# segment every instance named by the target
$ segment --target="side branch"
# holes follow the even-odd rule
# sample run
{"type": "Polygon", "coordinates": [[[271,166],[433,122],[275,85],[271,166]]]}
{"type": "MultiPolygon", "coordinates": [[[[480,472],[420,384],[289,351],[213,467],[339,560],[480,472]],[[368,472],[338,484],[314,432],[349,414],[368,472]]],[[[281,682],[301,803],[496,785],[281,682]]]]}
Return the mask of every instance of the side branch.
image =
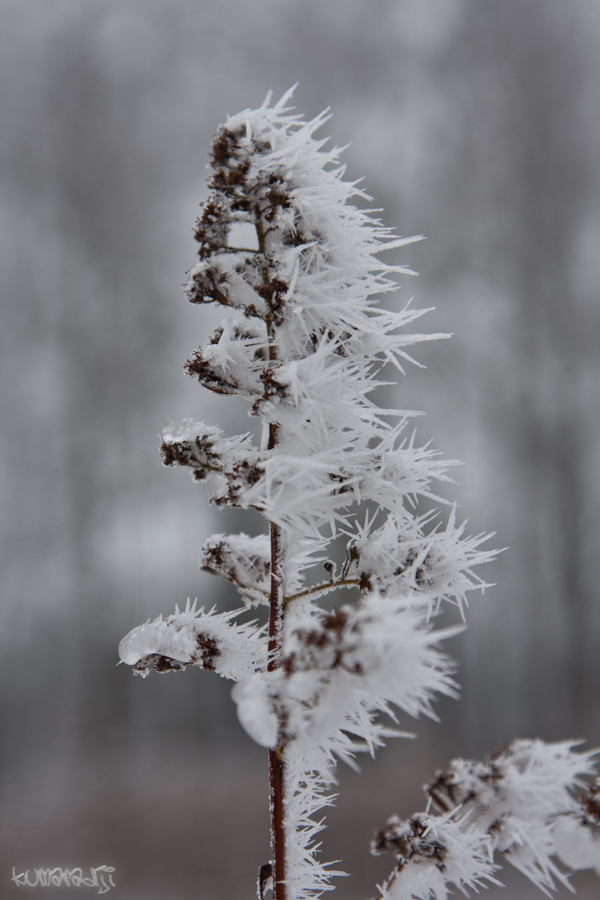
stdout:
{"type": "Polygon", "coordinates": [[[339,588],[350,588],[360,586],[360,578],[341,578],[337,581],[325,582],[319,584],[283,598],[284,609],[287,608],[288,604],[300,598],[318,598],[339,588]]]}

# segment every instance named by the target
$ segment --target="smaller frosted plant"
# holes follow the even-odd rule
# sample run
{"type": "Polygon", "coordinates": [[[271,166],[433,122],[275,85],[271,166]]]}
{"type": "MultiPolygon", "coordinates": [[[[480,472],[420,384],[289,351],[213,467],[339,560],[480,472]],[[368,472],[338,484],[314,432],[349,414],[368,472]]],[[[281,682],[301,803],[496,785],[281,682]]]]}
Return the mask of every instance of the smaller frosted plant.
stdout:
{"type": "MultiPolygon", "coordinates": [[[[275,900],[306,900],[330,889],[332,870],[318,859],[316,836],[323,826],[313,816],[331,800],[327,793],[337,758],[352,764],[358,750],[373,752],[395,731],[396,713],[434,716],[430,702],[438,694],[456,696],[453,662],[440,650],[440,643],[462,627],[433,628],[435,618],[445,602],[455,604],[464,619],[467,591],[486,586],[472,569],[493,556],[481,547],[484,536],[466,537],[452,507],[443,521],[432,512],[419,512],[419,500],[443,504],[435,485],[448,480],[449,462],[415,442],[412,411],[378,407],[372,396],[394,368],[402,372],[412,344],[446,335],[423,335],[405,331],[423,313],[406,306],[398,313],[378,306],[375,297],[397,289],[396,276],[415,274],[405,267],[382,262],[379,255],[417,239],[398,239],[374,217],[350,202],[367,195],[344,179],[338,151],[314,136],[327,117],[324,112],[307,124],[287,106],[291,91],[275,105],[239,113],[219,128],[213,144],[211,190],[195,229],[200,261],[191,269],[184,293],[192,304],[216,303],[224,308],[225,319],[186,364],[187,372],[212,392],[245,397],[262,430],[258,445],[249,434],[226,438],[219,428],[189,419],[166,422],[161,449],[164,464],[188,467],[216,505],[255,510],[268,522],[268,534],[213,535],[203,547],[202,568],[234,584],[245,605],[231,613],[192,607],[134,629],[120,644],[120,658],[141,675],[198,666],[233,680],[239,720],[252,738],[268,750],[270,770],[271,859],[259,871],[259,896],[272,889],[275,900]],[[324,597],[353,587],[358,598],[332,606],[324,597]],[[267,622],[248,621],[248,607],[267,607],[267,622]]],[[[574,753],[572,743],[550,745],[520,740],[484,764],[457,760],[429,785],[430,809],[404,822],[394,817],[373,841],[373,853],[393,852],[398,864],[379,892],[392,900],[444,900],[450,885],[463,889],[495,881],[495,849],[545,890],[566,878],[556,859],[569,868],[600,867],[597,788],[592,787],[581,810],[572,795],[592,768],[592,753],[574,753]]]]}

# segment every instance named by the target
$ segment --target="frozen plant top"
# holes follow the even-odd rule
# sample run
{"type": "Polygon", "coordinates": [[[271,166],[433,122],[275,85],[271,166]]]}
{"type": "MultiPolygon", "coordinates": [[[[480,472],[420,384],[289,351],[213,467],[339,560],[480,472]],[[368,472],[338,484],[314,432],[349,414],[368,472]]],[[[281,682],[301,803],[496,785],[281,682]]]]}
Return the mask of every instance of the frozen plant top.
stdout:
{"type": "Polygon", "coordinates": [[[243,395],[263,424],[261,446],[254,446],[248,436],[226,438],[214,428],[189,420],[168,424],[163,434],[164,463],[190,466],[195,479],[204,482],[213,503],[256,509],[291,536],[302,536],[304,556],[298,550],[286,561],[289,585],[299,587],[299,571],[310,562],[310,541],[322,552],[323,543],[342,529],[352,533],[364,560],[363,577],[386,592],[399,575],[419,590],[430,587],[436,604],[442,595],[463,603],[466,590],[478,583],[469,566],[490,556],[475,550],[481,540],[463,541],[452,517],[446,531],[434,538],[428,517],[414,515],[419,496],[441,501],[433,483],[448,480],[447,470],[454,462],[440,460],[436,451],[416,445],[406,427],[416,411],[378,408],[369,396],[380,383],[381,368],[389,363],[401,371],[412,343],[446,336],[409,333],[403,330],[425,312],[405,306],[399,313],[377,307],[376,295],[397,289],[396,275],[413,273],[407,266],[384,263],[378,255],[419,238],[397,238],[369,212],[357,208],[351,200],[366,196],[355,184],[344,181],[337,147],[328,151],[315,134],[328,118],[325,112],[306,123],[287,106],[291,91],[276,104],[238,113],[219,128],[212,147],[210,193],[196,227],[200,261],[191,270],[184,290],[191,303],[219,303],[228,313],[210,339],[195,351],[185,368],[207,388],[218,393],[243,395]],[[356,504],[373,504],[391,514],[386,522],[367,515],[366,525],[357,525],[356,504]],[[235,236],[255,231],[254,246],[245,236],[241,247],[235,236]],[[421,540],[425,531],[431,536],[427,548],[421,540]],[[402,542],[401,560],[397,559],[397,541],[402,542]]]}
{"type": "Polygon", "coordinates": [[[241,473],[233,448],[219,448],[220,478],[212,478],[209,491],[215,502],[256,508],[288,530],[323,538],[322,525],[328,524],[331,532],[347,518],[345,511],[356,500],[384,500],[399,510],[407,493],[428,493],[431,478],[443,479],[448,464],[440,464],[429,450],[413,448],[403,434],[410,411],[377,409],[367,397],[379,384],[377,374],[384,363],[410,359],[404,348],[425,336],[397,333],[422,313],[406,309],[397,314],[374,308],[374,295],[397,287],[391,276],[410,269],[384,264],[376,254],[415,239],[394,239],[383,225],[348,202],[355,196],[364,196],[356,186],[344,181],[337,148],[328,152],[314,134],[327,118],[323,113],[307,124],[285,107],[289,94],[277,104],[239,113],[219,129],[213,145],[211,189],[196,230],[200,261],[191,271],[185,291],[191,302],[218,302],[230,312],[208,343],[197,350],[186,368],[206,387],[221,394],[243,394],[251,403],[251,413],[264,422],[262,445],[246,458],[250,467],[241,473]],[[229,241],[239,224],[251,225],[256,233],[256,249],[239,247],[229,241]],[[276,422],[277,438],[269,448],[269,430],[276,422]],[[403,440],[406,446],[400,456],[397,448],[403,440]]]}
{"type": "MultiPolygon", "coordinates": [[[[255,510],[268,521],[268,536],[214,535],[204,546],[201,568],[234,584],[246,606],[269,606],[269,623],[239,621],[239,615],[192,607],[133,629],[120,644],[121,659],[142,675],[196,666],[231,679],[240,722],[255,741],[269,749],[271,778],[272,856],[275,900],[309,900],[328,888],[332,872],[318,861],[315,837],[322,825],[312,817],[325,804],[336,758],[351,762],[358,749],[372,752],[393,732],[387,722],[398,714],[434,716],[432,702],[438,694],[455,695],[454,664],[440,649],[440,642],[462,628],[433,629],[433,620],[444,600],[455,604],[463,615],[468,590],[486,587],[472,569],[493,556],[480,548],[483,537],[467,537],[452,508],[444,523],[418,505],[420,501],[447,503],[437,494],[451,464],[427,446],[419,446],[409,424],[417,412],[378,407],[372,392],[408,361],[411,344],[443,336],[406,331],[422,313],[405,305],[399,312],[378,307],[378,297],[397,288],[396,276],[413,274],[408,267],[382,262],[380,254],[416,240],[395,237],[381,222],[351,202],[367,195],[344,179],[338,151],[315,136],[327,114],[306,123],[287,106],[290,91],[278,103],[239,113],[219,128],[212,146],[210,192],[195,228],[199,260],[189,273],[184,292],[192,304],[216,303],[223,308],[224,320],[186,363],[187,372],[213,393],[243,396],[262,427],[258,443],[248,434],[226,436],[220,428],[189,418],[168,421],[163,428],[161,451],[165,465],[186,466],[216,505],[255,510]],[[323,596],[354,587],[359,599],[332,607],[319,604],[323,596]]],[[[491,871],[485,838],[465,838],[463,825],[453,818],[443,825],[448,838],[478,862],[465,883],[476,885],[491,871]]]]}

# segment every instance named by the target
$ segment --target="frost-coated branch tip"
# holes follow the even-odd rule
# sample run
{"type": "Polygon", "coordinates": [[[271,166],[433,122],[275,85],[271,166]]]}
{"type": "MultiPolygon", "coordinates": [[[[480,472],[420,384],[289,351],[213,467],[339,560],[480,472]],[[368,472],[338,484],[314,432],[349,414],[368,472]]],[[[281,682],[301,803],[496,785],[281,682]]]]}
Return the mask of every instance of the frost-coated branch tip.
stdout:
{"type": "Polygon", "coordinates": [[[546,743],[540,740],[516,740],[480,763],[456,758],[446,772],[439,771],[424,789],[437,814],[418,813],[406,822],[394,816],[373,838],[370,851],[376,855],[392,852],[399,863],[380,890],[383,897],[393,900],[423,900],[446,898],[449,884],[460,888],[475,887],[482,879],[496,883],[494,874],[501,866],[494,863],[494,857],[510,863],[548,895],[560,883],[571,889],[566,869],[595,869],[600,875],[600,838],[596,830],[600,822],[596,800],[600,787],[599,780],[580,796],[586,777],[594,772],[598,751],[574,752],[577,742],[546,743]]]}
{"type": "Polygon", "coordinates": [[[160,616],[153,622],[148,622],[135,628],[126,635],[119,644],[120,660],[133,668],[134,673],[145,677],[152,671],[165,672],[183,669],[190,665],[213,671],[236,681],[245,677],[265,663],[264,631],[255,623],[241,623],[234,621],[245,609],[218,614],[212,610],[206,614],[203,607],[198,610],[188,605],[185,611],[164,618],[160,616]]]}

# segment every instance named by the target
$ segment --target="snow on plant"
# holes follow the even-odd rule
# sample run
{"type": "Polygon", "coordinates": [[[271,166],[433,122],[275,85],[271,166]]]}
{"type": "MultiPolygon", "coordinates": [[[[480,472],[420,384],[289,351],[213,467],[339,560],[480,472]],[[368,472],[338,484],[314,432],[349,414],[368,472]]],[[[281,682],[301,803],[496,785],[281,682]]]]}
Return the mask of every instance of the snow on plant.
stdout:
{"type": "MultiPolygon", "coordinates": [[[[480,547],[486,536],[466,537],[452,507],[444,522],[431,512],[419,513],[419,498],[444,504],[436,485],[449,480],[450,463],[414,441],[413,411],[379,407],[372,396],[394,367],[402,372],[412,344],[446,335],[423,335],[405,330],[423,314],[407,305],[399,312],[379,307],[376,297],[397,289],[396,276],[414,274],[408,267],[383,262],[378,256],[416,240],[397,238],[382,223],[350,201],[367,196],[354,184],[344,181],[338,151],[315,137],[327,114],[306,122],[287,106],[291,91],[275,105],[239,113],[219,128],[213,144],[211,190],[195,229],[200,261],[190,270],[184,293],[192,304],[218,303],[226,316],[209,340],[192,353],[185,370],[217,394],[244,396],[262,428],[258,445],[249,434],[226,438],[219,428],[189,419],[171,420],[163,428],[161,450],[164,464],[188,467],[216,505],[256,510],[268,521],[268,535],[213,535],[204,546],[201,567],[235,585],[245,605],[226,614],[192,607],[133,629],[120,644],[121,659],[141,675],[198,666],[233,680],[239,719],[249,734],[269,751],[272,859],[260,869],[259,895],[272,888],[275,900],[306,900],[330,889],[331,869],[318,860],[316,836],[323,826],[312,816],[326,804],[337,758],[351,763],[358,750],[374,751],[392,733],[397,711],[434,716],[430,702],[438,694],[455,695],[454,666],[438,645],[460,627],[435,629],[432,624],[444,600],[456,604],[464,618],[467,591],[486,586],[472,569],[494,555],[480,547]],[[359,598],[333,607],[323,597],[353,587],[359,598]],[[234,238],[253,227],[256,246],[238,246],[234,238]],[[251,606],[257,608],[255,621],[242,616],[251,606]],[[268,607],[267,621],[261,624],[260,606],[268,607]]],[[[394,819],[376,840],[375,851],[395,850],[399,865],[379,892],[389,898],[446,898],[448,884],[463,888],[494,880],[493,850],[498,849],[545,890],[564,875],[550,856],[573,868],[598,865],[594,799],[587,819],[578,814],[571,792],[591,766],[591,754],[574,754],[571,744],[519,743],[484,765],[458,761],[429,788],[440,815],[422,814],[405,823],[394,819]]]]}
{"type": "Polygon", "coordinates": [[[370,850],[376,855],[392,851],[399,862],[379,892],[387,900],[422,900],[447,898],[446,883],[460,887],[475,886],[481,877],[492,881],[494,851],[498,852],[546,893],[555,888],[555,879],[570,888],[566,873],[557,865],[558,861],[572,870],[594,868],[600,876],[600,778],[578,802],[573,793],[584,786],[583,777],[593,771],[596,752],[574,753],[574,741],[547,744],[540,740],[515,740],[498,753],[481,762],[454,759],[447,772],[440,772],[424,787],[430,803],[427,813],[421,813],[404,822],[395,816],[374,837],[370,850]],[[479,851],[472,853],[472,863],[468,858],[471,846],[479,851]],[[431,816],[430,807],[440,812],[431,816]]]}

